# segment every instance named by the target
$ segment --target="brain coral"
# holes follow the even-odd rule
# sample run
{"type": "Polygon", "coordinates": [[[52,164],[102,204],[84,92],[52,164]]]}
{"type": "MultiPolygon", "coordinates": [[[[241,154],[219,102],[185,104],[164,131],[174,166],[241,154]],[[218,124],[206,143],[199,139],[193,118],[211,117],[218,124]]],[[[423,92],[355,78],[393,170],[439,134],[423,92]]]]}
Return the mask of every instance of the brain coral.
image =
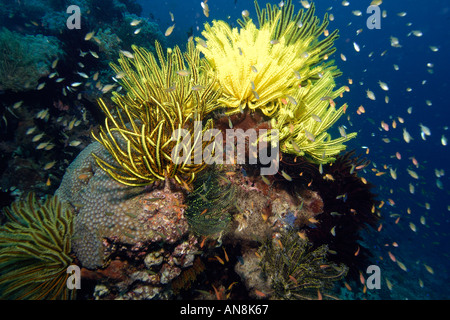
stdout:
{"type": "Polygon", "coordinates": [[[86,147],[71,164],[68,168],[60,186],[56,193],[61,199],[69,202],[75,208],[73,247],[74,252],[84,267],[92,269],[103,265],[107,256],[103,239],[108,239],[133,246],[141,246],[145,243],[149,244],[157,242],[162,243],[175,244],[187,234],[188,228],[187,221],[184,217],[184,194],[180,191],[172,191],[168,180],[164,185],[148,187],[131,187],[120,184],[113,179],[98,166],[93,158],[92,153],[105,159],[113,160],[104,147],[99,143],[95,142],[86,147]]]}

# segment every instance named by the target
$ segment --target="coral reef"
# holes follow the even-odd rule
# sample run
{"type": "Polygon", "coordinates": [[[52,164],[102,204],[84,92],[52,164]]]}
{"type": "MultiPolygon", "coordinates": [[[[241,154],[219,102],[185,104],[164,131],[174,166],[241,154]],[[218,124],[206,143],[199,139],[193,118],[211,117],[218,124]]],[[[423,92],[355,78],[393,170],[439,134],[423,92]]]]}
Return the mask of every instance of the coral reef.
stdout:
{"type": "Polygon", "coordinates": [[[65,204],[61,203],[57,197],[50,196],[42,203],[37,201],[34,194],[30,193],[26,200],[14,203],[3,211],[9,220],[0,227],[0,267],[2,271],[0,279],[0,298],[5,299],[68,299],[74,295],[74,291],[67,288],[66,283],[68,275],[66,271],[73,259],[70,255],[71,249],[71,238],[73,234],[73,211],[65,204]]]}
{"type": "MultiPolygon", "coordinates": [[[[78,299],[109,299],[232,298],[297,299],[330,298],[334,281],[344,277],[348,269],[353,273],[367,256],[364,248],[358,257],[354,253],[362,224],[374,224],[374,196],[356,173],[365,160],[341,155],[347,141],[357,135],[340,130],[341,137],[333,139],[328,131],[343,114],[347,106],[336,108],[336,101],[348,89],[336,87],[335,78],[341,73],[327,57],[333,53],[337,30],[319,40],[329,23],[326,14],[321,24],[314,14],[314,6],[296,13],[290,0],[281,7],[268,5],[262,11],[255,1],[259,26],[247,17],[238,21],[240,28],[232,28],[223,21],[213,21],[202,33],[206,40],[189,41],[184,52],[178,46],[166,50],[163,37],[156,25],[141,17],[134,1],[107,0],[103,1],[78,0],[73,3],[83,5],[83,21],[89,30],[88,34],[57,29],[65,1],[49,1],[51,11],[29,27],[35,32],[43,30],[68,42],[65,58],[44,63],[43,75],[51,72],[39,90],[30,90],[25,102],[9,101],[3,103],[15,120],[9,124],[18,128],[15,138],[0,145],[10,158],[1,161],[17,168],[9,173],[24,175],[18,181],[19,187],[9,185],[7,191],[21,196],[28,176],[39,192],[59,182],[59,177],[65,172],[55,196],[66,204],[57,206],[54,199],[39,206],[31,195],[21,207],[14,205],[6,215],[10,221],[0,227],[0,266],[7,276],[0,278],[0,292],[11,297],[33,298],[38,289],[45,288],[38,298],[65,298],[71,295],[60,287],[64,280],[61,268],[73,260],[82,270],[83,287],[78,299]],[[203,157],[205,148],[217,157],[222,146],[207,140],[206,134],[213,128],[216,136],[231,128],[269,130],[256,144],[268,139],[271,130],[279,130],[280,168],[275,176],[260,176],[261,164],[217,163],[213,165],[203,157]],[[34,280],[34,273],[27,273],[24,281],[14,282],[15,272],[25,276],[23,269],[12,270],[23,252],[12,251],[13,260],[7,251],[36,224],[24,223],[17,217],[16,210],[29,221],[41,219],[22,246],[34,261],[38,258],[32,240],[39,245],[49,245],[45,238],[51,236],[59,253],[42,250],[60,262],[48,261],[53,281],[28,292],[22,290],[25,284],[34,280]],[[43,92],[51,98],[42,102],[54,108],[47,109],[30,104],[31,96],[43,92]],[[51,217],[45,206],[51,206],[59,213],[51,217]],[[93,111],[92,101],[98,101],[100,112],[93,111]],[[53,222],[41,227],[43,216],[53,222]],[[46,163],[40,173],[36,173],[44,158],[46,163]],[[112,14],[106,16],[103,10],[109,6],[112,14]],[[33,149],[51,151],[43,155],[33,149]],[[194,143],[185,145],[186,136],[194,143]],[[91,144],[87,132],[96,140],[91,144]],[[118,55],[118,61],[107,66],[118,55]],[[74,161],[65,168],[81,149],[74,161]],[[199,163],[197,153],[203,156],[199,163]]],[[[250,151],[250,141],[245,141],[245,152],[250,151]]],[[[54,50],[55,58],[62,52],[54,50]]]]}
{"type": "Polygon", "coordinates": [[[337,155],[335,163],[323,165],[314,164],[301,157],[284,156],[280,164],[280,169],[293,178],[289,182],[280,174],[274,177],[276,184],[294,194],[299,193],[304,194],[306,189],[310,192],[314,191],[321,200],[320,204],[313,204],[321,207],[320,213],[314,217],[318,222],[312,229],[306,224],[301,225],[297,224],[306,237],[317,247],[321,245],[327,245],[333,254],[329,256],[329,260],[338,263],[343,263],[349,267],[348,277],[359,279],[359,271],[364,269],[371,255],[368,249],[363,246],[360,232],[364,229],[375,229],[380,218],[378,207],[380,202],[376,199],[377,195],[372,192],[374,186],[360,175],[361,171],[369,165],[369,161],[355,154],[355,150],[337,155]]]}
{"type": "Polygon", "coordinates": [[[0,90],[6,90],[21,91],[33,89],[38,85],[38,80],[42,77],[47,76],[50,72],[51,65],[53,60],[62,55],[62,51],[58,40],[52,37],[40,35],[22,35],[16,32],[12,32],[5,28],[0,31],[0,90]]]}
{"type": "Polygon", "coordinates": [[[150,189],[126,186],[117,182],[98,166],[92,154],[112,162],[112,159],[100,143],[93,143],[84,149],[69,167],[56,194],[63,200],[68,201],[75,209],[73,249],[83,266],[89,268],[95,268],[104,265],[110,255],[105,251],[103,239],[107,238],[123,244],[141,246],[144,242],[153,243],[175,243],[187,235],[188,226],[184,213],[184,194],[178,190],[171,190],[170,181],[166,180],[164,187],[150,189]]]}

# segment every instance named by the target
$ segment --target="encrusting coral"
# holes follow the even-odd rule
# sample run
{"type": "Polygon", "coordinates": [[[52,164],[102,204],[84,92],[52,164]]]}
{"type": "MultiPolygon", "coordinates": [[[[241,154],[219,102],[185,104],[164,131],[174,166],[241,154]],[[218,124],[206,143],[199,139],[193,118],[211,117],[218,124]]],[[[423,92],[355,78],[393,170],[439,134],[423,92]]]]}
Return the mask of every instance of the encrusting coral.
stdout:
{"type": "Polygon", "coordinates": [[[187,221],[184,215],[184,194],[179,190],[171,190],[168,178],[163,188],[154,188],[150,190],[144,187],[132,187],[119,183],[98,166],[93,153],[112,164],[115,160],[100,143],[94,142],[85,148],[72,163],[69,167],[56,194],[61,199],[70,203],[74,209],[74,235],[72,243],[73,249],[83,267],[95,269],[108,263],[109,254],[106,249],[110,247],[107,242],[112,242],[131,247],[133,251],[143,250],[150,244],[161,244],[173,245],[184,239],[189,229],[187,221]]]}
{"type": "Polygon", "coordinates": [[[69,206],[60,202],[57,196],[50,196],[42,203],[37,201],[31,192],[25,200],[16,202],[4,210],[9,221],[0,227],[0,267],[1,271],[0,280],[0,298],[5,299],[68,299],[74,295],[74,290],[69,290],[66,285],[68,275],[66,271],[73,259],[70,255],[71,249],[71,238],[73,234],[73,214],[69,206]]]}

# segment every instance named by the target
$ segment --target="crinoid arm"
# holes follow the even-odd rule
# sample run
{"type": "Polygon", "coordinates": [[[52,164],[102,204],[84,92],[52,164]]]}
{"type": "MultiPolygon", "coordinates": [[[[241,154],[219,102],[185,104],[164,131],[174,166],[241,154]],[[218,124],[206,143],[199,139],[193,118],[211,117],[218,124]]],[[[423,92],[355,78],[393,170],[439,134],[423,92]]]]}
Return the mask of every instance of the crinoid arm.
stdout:
{"type": "Polygon", "coordinates": [[[0,298],[5,299],[67,299],[73,297],[74,291],[67,288],[66,282],[68,277],[67,268],[72,262],[71,251],[71,239],[73,232],[73,218],[71,209],[65,204],[61,203],[56,196],[50,196],[43,202],[39,202],[31,192],[25,200],[14,202],[9,208],[3,209],[8,221],[0,227],[0,298]]]}
{"type": "Polygon", "coordinates": [[[298,86],[304,84],[310,79],[318,79],[322,73],[328,70],[335,76],[340,75],[340,71],[332,66],[332,61],[324,62],[334,52],[333,43],[338,37],[337,30],[324,39],[319,41],[320,36],[328,25],[328,19],[326,14],[322,23],[314,15],[315,10],[313,4],[305,15],[302,9],[294,16],[294,7],[290,1],[286,2],[282,9],[268,4],[266,9],[261,10],[255,0],[258,15],[259,29],[249,17],[238,21],[241,28],[232,28],[223,21],[213,21],[211,25],[207,23],[202,34],[206,39],[197,38],[198,43],[197,47],[205,56],[211,65],[211,73],[216,73],[220,84],[223,90],[223,96],[220,101],[228,107],[228,113],[240,112],[247,107],[253,110],[258,109],[267,116],[272,117],[278,110],[276,100],[292,94],[298,86]]]}
{"type": "Polygon", "coordinates": [[[194,158],[195,151],[199,148],[203,148],[205,143],[198,143],[206,130],[212,128],[212,119],[206,120],[207,114],[220,107],[217,100],[221,93],[217,86],[215,77],[207,74],[204,70],[208,64],[192,44],[188,44],[188,51],[183,55],[177,46],[164,55],[162,48],[156,41],[156,57],[146,49],[133,46],[133,56],[120,55],[119,65],[112,64],[112,67],[119,76],[121,85],[126,91],[125,95],[114,92],[113,101],[115,105],[112,109],[100,98],[99,103],[106,117],[105,124],[100,129],[99,134],[93,137],[111,153],[111,161],[94,155],[98,165],[120,183],[132,186],[140,186],[147,185],[157,180],[172,178],[181,183],[190,183],[195,179],[195,175],[205,167],[205,163],[195,163],[194,158]],[[184,151],[184,161],[174,161],[172,151],[180,144],[183,148],[177,151],[184,151]],[[194,130],[195,121],[204,123],[202,130],[194,130]],[[192,144],[182,144],[185,136],[191,137],[192,144]]]}

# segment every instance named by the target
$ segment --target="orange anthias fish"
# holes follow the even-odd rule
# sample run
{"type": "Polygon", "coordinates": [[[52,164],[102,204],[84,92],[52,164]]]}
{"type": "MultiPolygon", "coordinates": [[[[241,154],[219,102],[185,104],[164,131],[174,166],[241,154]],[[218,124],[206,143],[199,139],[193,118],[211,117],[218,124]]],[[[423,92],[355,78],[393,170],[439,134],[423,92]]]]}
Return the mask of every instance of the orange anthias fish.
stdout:
{"type": "Polygon", "coordinates": [[[394,255],[389,251],[388,250],[388,254],[390,258],[393,262],[396,262],[396,259],[394,255]]]}

